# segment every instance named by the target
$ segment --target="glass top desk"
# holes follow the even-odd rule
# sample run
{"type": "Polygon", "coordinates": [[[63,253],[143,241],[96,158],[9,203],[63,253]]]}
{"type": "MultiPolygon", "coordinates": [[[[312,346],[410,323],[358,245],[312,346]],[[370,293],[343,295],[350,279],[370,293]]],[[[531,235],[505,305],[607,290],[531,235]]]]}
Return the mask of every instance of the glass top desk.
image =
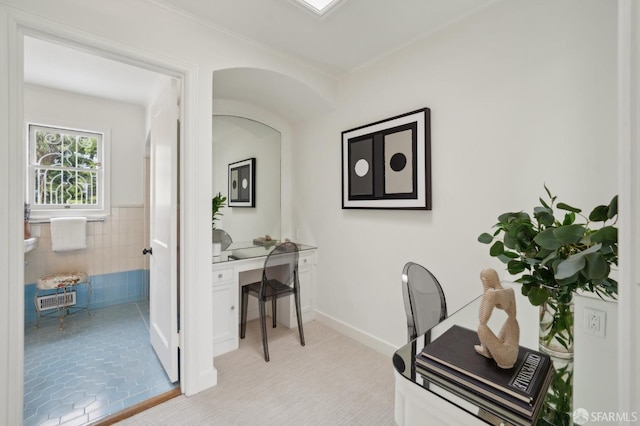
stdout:
{"type": "MultiPolygon", "coordinates": [[[[269,245],[259,245],[252,242],[233,242],[231,245],[221,252],[220,256],[214,256],[212,260],[215,263],[220,263],[238,260],[257,258],[267,256],[280,242],[269,245]]],[[[300,252],[316,249],[316,247],[304,244],[296,243],[300,252]]]]}
{"type": "MultiPolygon", "coordinates": [[[[239,344],[239,335],[238,328],[240,311],[239,306],[241,286],[260,281],[266,257],[275,248],[276,244],[266,246],[256,245],[251,242],[234,242],[218,256],[212,258],[212,287],[213,307],[212,311],[213,331],[213,352],[215,356],[237,349],[239,344]]],[[[309,245],[296,243],[299,250],[298,271],[302,320],[306,322],[314,319],[315,269],[317,248],[309,245]]],[[[280,298],[278,302],[277,317],[278,322],[289,328],[297,327],[297,318],[294,305],[293,298],[280,298]]],[[[248,307],[248,320],[258,318],[258,308],[256,300],[251,300],[248,307]]]]}
{"type": "MultiPolygon", "coordinates": [[[[426,345],[425,336],[421,336],[398,349],[393,356],[396,387],[395,420],[398,425],[484,425],[488,424],[501,425],[513,425],[508,421],[484,410],[459,394],[452,393],[423,377],[415,368],[415,355],[426,345]]],[[[527,299],[522,296],[518,288],[516,292],[517,314],[520,330],[520,346],[538,349],[537,334],[537,307],[531,306],[527,299]]],[[[453,325],[457,325],[476,330],[479,322],[478,317],[481,296],[476,298],[430,330],[432,341],[453,325]]],[[[506,318],[506,313],[495,309],[489,323],[490,328],[497,332],[506,318]]],[[[555,423],[544,422],[536,424],[550,425],[555,423]]]]}

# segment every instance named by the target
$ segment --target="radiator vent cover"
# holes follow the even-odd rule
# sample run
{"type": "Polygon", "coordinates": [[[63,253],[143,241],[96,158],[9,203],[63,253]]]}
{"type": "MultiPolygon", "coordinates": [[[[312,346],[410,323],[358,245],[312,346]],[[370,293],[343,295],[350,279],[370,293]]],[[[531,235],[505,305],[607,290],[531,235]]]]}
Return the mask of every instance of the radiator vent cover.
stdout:
{"type": "Polygon", "coordinates": [[[43,311],[48,310],[68,307],[76,304],[76,291],[69,292],[42,296],[37,297],[36,301],[39,311],[43,311]]]}

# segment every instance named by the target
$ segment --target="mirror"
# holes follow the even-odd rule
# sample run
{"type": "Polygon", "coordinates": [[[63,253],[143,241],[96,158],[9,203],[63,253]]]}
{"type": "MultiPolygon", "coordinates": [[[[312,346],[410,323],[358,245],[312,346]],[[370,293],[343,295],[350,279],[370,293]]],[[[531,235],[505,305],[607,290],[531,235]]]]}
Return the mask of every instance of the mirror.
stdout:
{"type": "Polygon", "coordinates": [[[213,138],[213,194],[220,192],[229,198],[228,178],[228,165],[233,163],[255,157],[255,207],[229,207],[228,205],[221,210],[222,215],[216,223],[216,228],[225,230],[229,234],[235,243],[252,242],[254,238],[270,235],[274,239],[281,239],[281,133],[262,123],[242,117],[227,115],[214,115],[212,131],[213,138]]]}

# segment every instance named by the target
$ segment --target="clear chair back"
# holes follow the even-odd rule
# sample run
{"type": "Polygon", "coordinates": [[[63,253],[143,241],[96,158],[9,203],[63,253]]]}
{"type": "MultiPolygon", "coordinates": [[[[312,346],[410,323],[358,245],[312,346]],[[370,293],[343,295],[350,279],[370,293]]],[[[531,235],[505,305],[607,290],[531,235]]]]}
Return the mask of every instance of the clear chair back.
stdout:
{"type": "Polygon", "coordinates": [[[286,242],[276,246],[268,256],[265,261],[264,278],[267,282],[274,280],[289,286],[293,285],[295,272],[297,269],[299,253],[297,245],[292,242],[286,242]]]}
{"type": "Polygon", "coordinates": [[[447,312],[445,296],[441,286],[438,281],[432,273],[422,266],[412,262],[405,264],[402,275],[404,304],[407,318],[408,338],[410,340],[424,334],[441,321],[447,317],[447,312]]]}

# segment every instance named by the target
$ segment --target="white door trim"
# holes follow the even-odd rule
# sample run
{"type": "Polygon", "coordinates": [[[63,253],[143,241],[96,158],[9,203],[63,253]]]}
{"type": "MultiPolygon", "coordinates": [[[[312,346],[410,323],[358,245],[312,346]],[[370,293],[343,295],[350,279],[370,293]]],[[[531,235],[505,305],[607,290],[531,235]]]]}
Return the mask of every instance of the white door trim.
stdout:
{"type": "Polygon", "coordinates": [[[618,158],[619,166],[618,183],[620,199],[619,210],[620,229],[625,231],[619,234],[619,300],[618,323],[618,390],[619,412],[630,414],[639,410],[638,401],[640,389],[638,385],[640,370],[636,361],[639,353],[640,317],[637,312],[637,302],[640,298],[640,277],[638,271],[638,261],[640,254],[638,210],[640,203],[638,192],[640,188],[638,165],[640,161],[639,140],[638,104],[640,103],[639,73],[639,49],[638,40],[640,8],[635,0],[618,0],[618,158]]]}

